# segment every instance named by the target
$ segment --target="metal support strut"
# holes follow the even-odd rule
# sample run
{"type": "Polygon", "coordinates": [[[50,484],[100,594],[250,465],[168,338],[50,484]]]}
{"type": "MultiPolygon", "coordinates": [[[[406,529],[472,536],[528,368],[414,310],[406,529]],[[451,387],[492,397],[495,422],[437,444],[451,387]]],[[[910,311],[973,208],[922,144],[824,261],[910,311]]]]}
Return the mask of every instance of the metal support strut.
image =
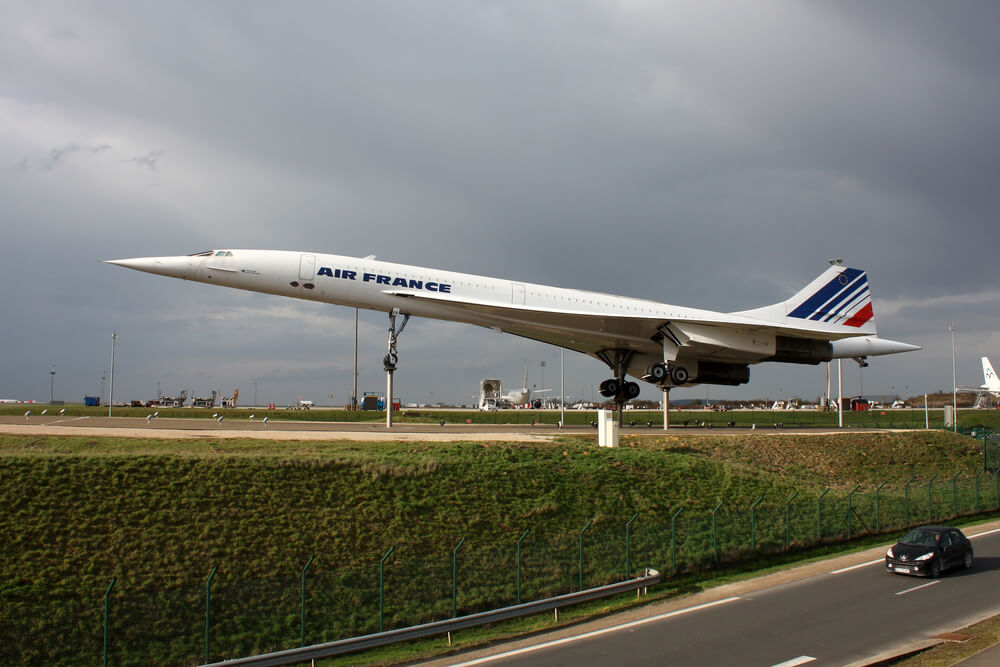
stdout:
{"type": "Polygon", "coordinates": [[[383,360],[384,368],[387,374],[387,386],[385,402],[386,412],[386,428],[392,428],[393,394],[393,374],[396,369],[398,361],[397,342],[411,315],[404,313],[402,321],[397,330],[396,318],[400,313],[398,307],[389,312],[389,322],[387,342],[388,351],[383,360]]]}

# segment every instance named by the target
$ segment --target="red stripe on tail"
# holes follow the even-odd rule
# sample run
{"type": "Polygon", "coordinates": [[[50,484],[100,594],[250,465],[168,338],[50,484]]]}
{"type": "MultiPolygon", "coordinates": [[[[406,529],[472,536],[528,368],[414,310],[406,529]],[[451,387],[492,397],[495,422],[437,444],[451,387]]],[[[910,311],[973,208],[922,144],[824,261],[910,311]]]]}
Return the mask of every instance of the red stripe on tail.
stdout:
{"type": "Polygon", "coordinates": [[[870,319],[873,317],[873,311],[872,304],[868,302],[865,307],[858,311],[851,319],[844,323],[844,326],[860,327],[870,319]]]}

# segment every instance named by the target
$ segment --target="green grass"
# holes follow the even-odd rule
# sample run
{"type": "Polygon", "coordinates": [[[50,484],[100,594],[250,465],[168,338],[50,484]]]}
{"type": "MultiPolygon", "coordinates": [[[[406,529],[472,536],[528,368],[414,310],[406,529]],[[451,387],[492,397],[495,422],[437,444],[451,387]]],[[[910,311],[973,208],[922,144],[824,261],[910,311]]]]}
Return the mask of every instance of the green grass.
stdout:
{"type": "Polygon", "coordinates": [[[874,531],[876,485],[887,482],[878,497],[881,530],[921,521],[998,505],[993,476],[981,475],[978,495],[974,486],[983,448],[977,440],[938,431],[908,433],[804,436],[755,433],[731,438],[700,434],[628,436],[619,449],[597,449],[592,436],[569,437],[552,444],[488,443],[376,443],[239,440],[171,440],[0,435],[0,570],[0,663],[73,664],[98,661],[103,593],[114,576],[112,627],[116,663],[192,664],[204,657],[204,588],[211,567],[219,567],[212,589],[212,658],[232,657],[299,644],[300,571],[310,556],[316,556],[307,576],[308,640],[310,644],[378,630],[378,561],[391,545],[396,549],[386,564],[385,627],[398,627],[451,616],[451,551],[460,540],[458,612],[467,614],[516,601],[514,545],[524,530],[522,599],[534,599],[577,589],[579,532],[593,519],[585,536],[584,587],[624,578],[624,523],[633,515],[631,554],[632,571],[646,566],[673,573],[670,517],[681,507],[676,526],[677,570],[683,577],[785,549],[787,498],[793,551],[874,531]],[[751,532],[750,505],[762,496],[751,532]],[[851,496],[852,514],[847,513],[847,495],[859,484],[865,488],[851,496]],[[714,538],[711,512],[720,501],[714,538]]]}

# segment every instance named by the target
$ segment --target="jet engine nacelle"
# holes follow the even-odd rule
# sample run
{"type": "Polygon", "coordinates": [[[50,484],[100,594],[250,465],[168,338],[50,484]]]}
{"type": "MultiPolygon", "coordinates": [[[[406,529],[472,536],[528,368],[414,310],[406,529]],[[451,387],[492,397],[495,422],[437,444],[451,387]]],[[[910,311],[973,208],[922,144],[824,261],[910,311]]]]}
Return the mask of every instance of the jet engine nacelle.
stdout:
{"type": "Polygon", "coordinates": [[[699,363],[698,374],[693,381],[697,383],[736,386],[749,382],[749,366],[744,364],[734,364],[703,361],[699,363]]]}
{"type": "Polygon", "coordinates": [[[784,336],[776,336],[776,350],[774,355],[767,360],[788,363],[815,364],[830,361],[833,357],[833,346],[829,341],[795,338],[784,336]]]}

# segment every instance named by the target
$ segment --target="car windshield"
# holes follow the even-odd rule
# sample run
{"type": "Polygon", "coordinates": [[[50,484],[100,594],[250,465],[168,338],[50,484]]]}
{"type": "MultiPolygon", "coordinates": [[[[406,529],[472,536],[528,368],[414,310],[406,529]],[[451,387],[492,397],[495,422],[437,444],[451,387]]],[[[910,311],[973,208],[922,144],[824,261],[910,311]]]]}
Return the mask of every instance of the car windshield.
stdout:
{"type": "Polygon", "coordinates": [[[937,545],[939,534],[931,531],[915,529],[905,535],[899,542],[903,544],[932,547],[937,545]]]}

